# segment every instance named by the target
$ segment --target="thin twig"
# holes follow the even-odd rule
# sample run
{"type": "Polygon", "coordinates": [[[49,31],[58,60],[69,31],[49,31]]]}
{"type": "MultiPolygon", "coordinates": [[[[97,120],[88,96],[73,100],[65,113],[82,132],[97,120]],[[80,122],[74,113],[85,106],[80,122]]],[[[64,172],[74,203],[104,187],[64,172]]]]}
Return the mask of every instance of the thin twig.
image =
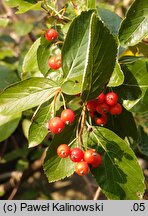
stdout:
{"type": "Polygon", "coordinates": [[[93,200],[98,200],[100,196],[101,193],[101,189],[102,188],[98,187],[95,193],[93,200]]]}
{"type": "Polygon", "coordinates": [[[81,123],[80,130],[78,136],[79,141],[82,146],[83,144],[82,136],[85,123],[85,119],[86,115],[85,117],[86,111],[86,106],[84,106],[81,114],[81,123]]]}
{"type": "Polygon", "coordinates": [[[13,200],[13,199],[17,192],[20,184],[20,182],[18,183],[17,184],[13,190],[12,191],[9,197],[8,196],[8,200],[13,200]]]}
{"type": "Polygon", "coordinates": [[[66,104],[64,96],[61,90],[60,94],[62,98],[64,107],[65,110],[66,108],[66,104]]]}

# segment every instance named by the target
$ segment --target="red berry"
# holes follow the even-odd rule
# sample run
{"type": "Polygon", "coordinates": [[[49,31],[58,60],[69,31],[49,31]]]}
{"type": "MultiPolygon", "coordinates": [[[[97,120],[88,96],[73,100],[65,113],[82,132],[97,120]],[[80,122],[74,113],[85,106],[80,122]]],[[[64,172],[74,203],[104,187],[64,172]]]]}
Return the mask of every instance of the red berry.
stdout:
{"type": "Polygon", "coordinates": [[[96,110],[97,104],[97,100],[91,100],[87,102],[87,110],[91,112],[95,112],[96,110]]]}
{"type": "Polygon", "coordinates": [[[77,148],[73,148],[70,153],[70,159],[74,162],[79,162],[83,160],[84,156],[84,155],[83,151],[79,148],[75,147],[77,148]]]}
{"type": "Polygon", "coordinates": [[[70,151],[71,151],[69,146],[66,144],[61,144],[57,149],[57,153],[60,158],[65,158],[69,156],[70,155],[70,151]]]}
{"type": "Polygon", "coordinates": [[[97,154],[96,160],[93,164],[92,162],[92,167],[95,168],[99,166],[102,162],[102,158],[100,154],[97,154]]]}
{"type": "Polygon", "coordinates": [[[57,39],[58,37],[58,32],[54,29],[50,28],[52,29],[47,30],[45,34],[45,38],[49,41],[53,41],[57,39]]]}
{"type": "Polygon", "coordinates": [[[90,149],[84,152],[84,159],[88,164],[92,164],[96,162],[98,157],[98,154],[94,149],[90,149]]]}
{"type": "Polygon", "coordinates": [[[73,122],[75,118],[75,114],[74,114],[73,110],[69,109],[64,109],[66,110],[63,110],[61,114],[61,118],[64,123],[68,124],[73,122]]]}
{"type": "Polygon", "coordinates": [[[61,56],[61,54],[59,54],[59,55],[51,57],[50,59],[49,57],[48,65],[50,68],[55,70],[60,68],[62,63],[61,56]]]}
{"type": "Polygon", "coordinates": [[[109,112],[109,108],[110,109],[108,105],[109,104],[103,103],[101,104],[100,104],[96,107],[96,111],[100,114],[103,114],[109,112]]]}
{"type": "Polygon", "coordinates": [[[104,102],[105,102],[106,96],[103,92],[97,97],[98,99],[98,104],[100,104],[104,102]]]}
{"type": "Polygon", "coordinates": [[[110,108],[110,114],[113,115],[117,115],[121,114],[122,110],[122,108],[121,104],[117,103],[117,104],[111,107],[110,108]]]}
{"type": "Polygon", "coordinates": [[[88,162],[83,161],[78,163],[77,163],[75,167],[75,171],[78,175],[82,176],[87,174],[89,171],[89,167],[87,163],[88,162]]]}
{"type": "Polygon", "coordinates": [[[56,134],[58,134],[62,132],[65,126],[65,123],[60,119],[62,118],[57,117],[53,117],[55,118],[50,119],[48,123],[48,129],[52,132],[56,134]]]}
{"type": "Polygon", "coordinates": [[[95,118],[95,121],[96,125],[101,126],[105,125],[107,122],[107,115],[106,114],[102,114],[102,116],[97,118],[95,118]]]}
{"type": "Polygon", "coordinates": [[[110,92],[106,94],[106,102],[109,106],[113,106],[117,103],[118,99],[118,95],[114,92],[110,92]]]}

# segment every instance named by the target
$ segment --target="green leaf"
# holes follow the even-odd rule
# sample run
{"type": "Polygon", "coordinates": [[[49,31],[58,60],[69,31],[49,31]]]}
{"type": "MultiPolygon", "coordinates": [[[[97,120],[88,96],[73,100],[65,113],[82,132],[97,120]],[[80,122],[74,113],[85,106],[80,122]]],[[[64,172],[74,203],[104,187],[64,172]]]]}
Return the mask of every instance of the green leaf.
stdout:
{"type": "Polygon", "coordinates": [[[19,80],[19,79],[16,73],[12,70],[8,66],[0,64],[0,91],[2,90],[11,84],[19,80]]]}
{"type": "Polygon", "coordinates": [[[23,62],[22,68],[23,72],[22,76],[25,77],[26,77],[27,74],[27,78],[31,76],[33,73],[38,72],[39,72],[38,64],[37,59],[37,51],[40,44],[40,42],[41,38],[38,38],[32,45],[26,55],[23,62]]]}
{"type": "Polygon", "coordinates": [[[48,75],[45,77],[48,78],[54,81],[59,84],[60,87],[62,82],[63,84],[63,74],[61,70],[57,70],[59,71],[49,71],[48,75]]]}
{"type": "Polygon", "coordinates": [[[23,119],[22,124],[22,129],[25,137],[28,139],[28,135],[30,126],[31,125],[31,121],[27,119],[23,119]]]}
{"type": "Polygon", "coordinates": [[[114,68],[117,51],[117,45],[115,40],[113,36],[109,32],[109,31],[96,16],[91,10],[87,12],[82,12],[72,23],[70,27],[66,38],[64,44],[62,52],[63,62],[63,70],[66,83],[63,84],[62,89],[66,94],[76,94],[81,92],[82,99],[85,100],[93,98],[97,96],[104,86],[108,80],[114,68]],[[110,49],[110,52],[107,51],[110,49]],[[77,38],[77,40],[74,39],[77,38]]]}
{"type": "Polygon", "coordinates": [[[141,56],[132,56],[126,55],[128,56],[123,56],[120,58],[119,59],[119,63],[122,64],[128,64],[136,62],[138,60],[145,59],[145,57],[141,56]]]}
{"type": "Polygon", "coordinates": [[[113,72],[111,76],[108,84],[106,85],[109,87],[115,87],[123,84],[124,80],[124,75],[122,71],[119,63],[117,61],[113,72]]]}
{"type": "MultiPolygon", "coordinates": [[[[61,134],[55,136],[47,152],[45,160],[43,165],[44,171],[47,176],[49,182],[54,182],[65,178],[73,174],[74,172],[74,168],[75,164],[71,161],[69,157],[61,159],[57,154],[56,151],[61,142],[62,139],[62,143],[69,144],[73,139],[74,135],[74,131],[75,125],[70,125],[72,126],[67,126],[61,134]]],[[[73,143],[71,147],[73,147],[77,144],[73,143]]]]}
{"type": "Polygon", "coordinates": [[[142,97],[136,101],[138,103],[135,103],[131,110],[133,112],[143,113],[147,111],[148,109],[148,89],[145,91],[144,89],[143,92],[142,97]]]}
{"type": "Polygon", "coordinates": [[[55,93],[58,89],[57,85],[52,81],[48,79],[42,78],[31,78],[17,83],[9,87],[3,92],[0,95],[0,112],[5,115],[7,114],[11,115],[17,113],[19,113],[23,111],[34,107],[40,105],[48,100],[52,97],[53,97],[55,93]]]}
{"type": "Polygon", "coordinates": [[[95,15],[96,14],[93,14],[91,27],[90,40],[91,40],[90,49],[88,52],[89,57],[88,58],[88,62],[85,62],[85,68],[83,76],[82,85],[82,96],[81,96],[83,100],[88,100],[97,97],[99,93],[101,93],[104,87],[109,80],[110,77],[114,69],[116,61],[117,49],[117,43],[115,39],[110,33],[109,31],[95,15]],[[110,52],[107,51],[110,50],[110,52]]]}
{"type": "Polygon", "coordinates": [[[34,26],[30,23],[28,23],[21,21],[19,21],[15,23],[14,28],[14,29],[17,34],[17,35],[21,36],[25,36],[26,35],[30,32],[32,31],[33,27],[34,26]]]}
{"type": "Polygon", "coordinates": [[[40,45],[37,50],[37,57],[38,65],[39,69],[44,76],[46,75],[49,70],[48,61],[50,56],[49,45],[50,44],[42,44],[44,45],[40,45]]]}
{"type": "Polygon", "coordinates": [[[141,153],[147,156],[148,156],[148,135],[144,130],[142,126],[139,126],[138,130],[139,128],[139,138],[140,136],[138,147],[141,153]]]}
{"type": "Polygon", "coordinates": [[[0,142],[1,142],[6,139],[14,132],[18,125],[21,117],[21,114],[20,113],[16,115],[10,115],[4,116],[6,115],[0,115],[0,142]]]}
{"type": "Polygon", "coordinates": [[[122,18],[120,17],[115,13],[107,9],[99,7],[97,7],[97,10],[98,14],[103,22],[104,22],[105,26],[109,29],[112,34],[117,35],[119,30],[120,25],[122,20],[122,18]]]}
{"type": "Polygon", "coordinates": [[[109,199],[116,200],[133,200],[142,199],[145,187],[144,184],[144,177],[141,169],[139,165],[136,157],[134,153],[125,141],[124,141],[114,133],[106,128],[100,127],[93,127],[93,131],[90,134],[90,139],[104,150],[103,161],[101,166],[97,168],[91,169],[91,171],[96,179],[103,192],[109,199]]]}
{"type": "Polygon", "coordinates": [[[63,60],[62,65],[64,76],[66,80],[71,79],[78,82],[81,81],[84,69],[84,66],[86,59],[87,52],[89,44],[89,38],[90,32],[89,34],[90,28],[90,22],[93,11],[90,11],[86,12],[82,12],[81,15],[74,19],[70,27],[65,40],[62,51],[62,58],[63,60]]]}
{"type": "Polygon", "coordinates": [[[141,41],[144,37],[148,35],[148,25],[147,27],[148,19],[148,4],[147,0],[135,0],[130,8],[127,12],[126,17],[123,21],[120,28],[119,33],[119,39],[122,45],[126,47],[127,46],[132,46],[136,44],[141,41]]]}
{"type": "Polygon", "coordinates": [[[68,95],[75,95],[79,93],[80,93],[81,89],[81,83],[80,82],[76,82],[71,80],[67,80],[69,81],[64,82],[61,87],[62,91],[63,92],[68,95]]]}
{"type": "Polygon", "coordinates": [[[124,65],[122,66],[122,70],[124,73],[125,79],[123,85],[119,86],[117,89],[119,95],[123,102],[123,106],[128,110],[136,112],[136,111],[141,112],[145,111],[146,107],[148,107],[147,91],[148,85],[148,61],[144,59],[143,60],[139,60],[131,64],[124,65]],[[142,106],[137,106],[140,101],[142,106]]]}
{"type": "Polygon", "coordinates": [[[29,147],[33,147],[39,145],[44,139],[49,132],[46,126],[47,126],[47,123],[50,118],[50,115],[51,111],[49,103],[47,105],[47,102],[45,106],[45,103],[38,111],[30,127],[29,132],[29,138],[28,136],[29,143],[29,147]]]}
{"type": "Polygon", "coordinates": [[[6,0],[6,3],[11,7],[17,7],[18,9],[19,10],[15,13],[19,14],[24,13],[30,10],[41,10],[41,5],[42,1],[35,2],[37,1],[33,0],[28,0],[30,1],[22,0],[6,0]]]}
{"type": "Polygon", "coordinates": [[[93,11],[89,11],[87,12],[83,12],[76,18],[75,18],[70,26],[69,30],[62,49],[62,65],[65,81],[62,87],[62,91],[67,94],[76,94],[81,92],[82,79],[85,67],[86,62],[87,64],[88,56],[88,52],[90,41],[90,24],[93,11]]]}
{"type": "Polygon", "coordinates": [[[136,124],[134,119],[132,113],[131,113],[125,109],[123,109],[122,113],[119,115],[113,116],[109,115],[108,124],[107,122],[107,127],[113,131],[119,136],[123,139],[133,147],[138,144],[138,132],[136,124]]]}

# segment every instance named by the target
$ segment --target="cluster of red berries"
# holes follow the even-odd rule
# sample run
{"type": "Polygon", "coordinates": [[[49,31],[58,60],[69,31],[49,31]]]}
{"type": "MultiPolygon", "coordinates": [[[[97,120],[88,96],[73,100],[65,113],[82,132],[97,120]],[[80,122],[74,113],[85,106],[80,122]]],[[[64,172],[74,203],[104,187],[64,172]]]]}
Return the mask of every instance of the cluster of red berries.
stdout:
{"type": "MultiPolygon", "coordinates": [[[[51,69],[56,70],[60,68],[62,63],[61,56],[61,54],[58,55],[50,57],[48,61],[48,65],[51,69]]],[[[55,41],[58,37],[58,32],[54,29],[50,28],[52,29],[47,30],[45,34],[46,41],[47,40],[51,42],[55,41]]]]}
{"type": "Polygon", "coordinates": [[[96,124],[97,125],[101,125],[101,126],[106,124],[107,122],[108,116],[107,118],[107,113],[110,113],[112,115],[117,115],[121,114],[122,110],[122,107],[120,103],[118,103],[118,95],[114,92],[110,92],[106,94],[103,93],[103,92],[95,99],[87,102],[87,110],[88,110],[91,117],[92,119],[93,117],[96,124]]]}
{"type": "Polygon", "coordinates": [[[90,149],[83,152],[80,148],[76,147],[72,149],[66,144],[61,144],[57,149],[57,153],[60,158],[65,158],[69,156],[71,160],[71,161],[76,162],[75,168],[75,172],[79,175],[81,176],[86,175],[89,171],[89,165],[90,165],[94,168],[98,167],[101,163],[102,162],[102,158],[100,154],[95,151],[94,149],[90,149]]]}
{"type": "Polygon", "coordinates": [[[59,134],[60,133],[64,130],[65,126],[65,124],[69,124],[73,122],[75,118],[75,114],[74,114],[73,110],[69,109],[64,109],[66,110],[63,110],[60,117],[54,117],[49,120],[47,124],[47,128],[52,132],[55,134],[59,134]]]}

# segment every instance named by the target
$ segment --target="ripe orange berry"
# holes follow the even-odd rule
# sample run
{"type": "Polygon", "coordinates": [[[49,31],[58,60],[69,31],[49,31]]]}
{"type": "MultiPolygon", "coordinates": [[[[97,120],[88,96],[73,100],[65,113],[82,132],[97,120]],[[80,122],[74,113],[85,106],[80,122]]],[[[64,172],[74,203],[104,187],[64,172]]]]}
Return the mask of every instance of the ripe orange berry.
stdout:
{"type": "Polygon", "coordinates": [[[50,59],[49,57],[48,64],[48,65],[50,68],[55,70],[60,68],[62,63],[61,56],[61,54],[59,54],[59,55],[51,57],[50,59]]]}
{"type": "Polygon", "coordinates": [[[83,152],[80,148],[76,147],[72,149],[70,153],[70,159],[74,162],[78,162],[82,161],[84,157],[84,153],[83,152]]]}
{"type": "Polygon", "coordinates": [[[65,125],[65,124],[59,117],[55,117],[51,119],[50,119],[47,125],[49,130],[54,133],[57,134],[61,133],[64,129],[65,125]]]}
{"type": "Polygon", "coordinates": [[[66,123],[67,124],[72,123],[73,122],[75,118],[75,114],[74,114],[73,110],[69,109],[66,109],[62,111],[61,116],[62,121],[66,123]]]}
{"type": "Polygon", "coordinates": [[[89,171],[89,167],[87,163],[88,162],[83,161],[82,162],[78,162],[75,166],[75,171],[78,175],[82,176],[87,174],[89,171]]]}
{"type": "Polygon", "coordinates": [[[70,155],[70,151],[71,151],[69,146],[66,144],[62,144],[58,146],[60,147],[57,148],[57,153],[60,158],[65,158],[69,156],[70,155]]]}
{"type": "Polygon", "coordinates": [[[88,164],[92,164],[96,162],[98,155],[98,153],[93,149],[88,149],[90,150],[86,150],[84,153],[84,159],[88,164]]]}
{"type": "Polygon", "coordinates": [[[50,28],[52,29],[47,30],[45,34],[45,36],[46,40],[51,41],[53,41],[57,39],[58,37],[58,32],[54,29],[50,28]]]}

